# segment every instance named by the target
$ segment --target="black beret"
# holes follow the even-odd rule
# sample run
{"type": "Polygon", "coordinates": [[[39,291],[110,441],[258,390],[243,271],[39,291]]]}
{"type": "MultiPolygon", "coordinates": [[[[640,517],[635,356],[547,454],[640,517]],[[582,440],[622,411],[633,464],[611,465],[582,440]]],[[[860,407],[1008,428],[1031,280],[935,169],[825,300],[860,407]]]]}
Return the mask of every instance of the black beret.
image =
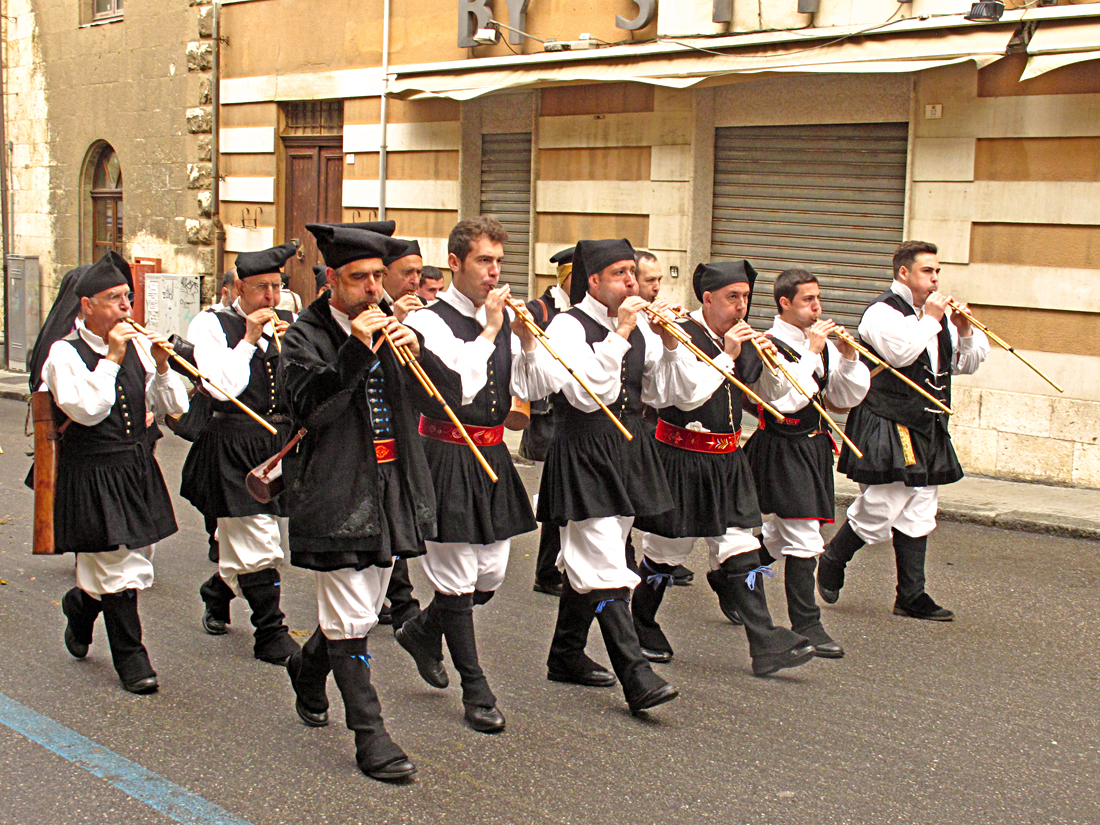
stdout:
{"type": "Polygon", "coordinates": [[[315,266],[312,268],[315,275],[316,288],[319,290],[326,285],[328,281],[327,276],[327,267],[323,266],[315,266]]]}
{"type": "Polygon", "coordinates": [[[396,228],[396,223],[392,220],[380,221],[354,222],[335,224],[333,225],[348,228],[361,229],[392,237],[396,228]]]}
{"type": "Polygon", "coordinates": [[[616,263],[626,260],[635,261],[635,250],[627,239],[581,240],[576,245],[573,260],[573,275],[570,292],[570,302],[575,306],[581,302],[588,290],[588,279],[591,274],[595,274],[616,263]]]}
{"type": "Polygon", "coordinates": [[[422,256],[421,250],[417,240],[394,239],[406,245],[404,250],[390,255],[383,258],[384,265],[388,266],[400,258],[412,255],[422,256]]]}
{"type": "Polygon", "coordinates": [[[746,260],[739,261],[702,263],[698,265],[693,275],[693,287],[696,297],[702,302],[704,292],[713,292],[733,284],[746,283],[750,286],[750,291],[754,286],[757,274],[752,265],[746,260]]]}
{"type": "Polygon", "coordinates": [[[103,291],[124,284],[133,289],[133,284],[130,266],[127,261],[116,252],[111,250],[90,267],[78,278],[75,288],[75,294],[79,297],[86,297],[90,298],[103,291]]]}
{"type": "Polygon", "coordinates": [[[559,266],[572,263],[576,247],[569,247],[558,252],[549,259],[551,263],[553,263],[559,266]]]}
{"type": "Polygon", "coordinates": [[[377,258],[381,259],[405,249],[407,245],[403,242],[373,231],[341,225],[307,224],[305,228],[315,236],[317,246],[323,256],[327,266],[337,269],[352,261],[377,258]]]}
{"type": "Polygon", "coordinates": [[[256,252],[245,252],[238,254],[235,264],[238,278],[242,279],[258,275],[280,272],[285,262],[297,251],[297,247],[292,241],[281,245],[256,252]]]}

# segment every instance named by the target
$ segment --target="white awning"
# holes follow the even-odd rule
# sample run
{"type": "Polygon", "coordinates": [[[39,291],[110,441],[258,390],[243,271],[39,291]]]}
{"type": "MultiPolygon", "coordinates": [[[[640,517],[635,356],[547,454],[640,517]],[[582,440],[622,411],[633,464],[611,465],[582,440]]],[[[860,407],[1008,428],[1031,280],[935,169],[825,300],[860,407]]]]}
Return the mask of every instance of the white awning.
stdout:
{"type": "Polygon", "coordinates": [[[786,42],[772,46],[721,52],[697,48],[678,55],[626,57],[551,65],[543,63],[526,67],[437,72],[402,73],[398,68],[389,89],[393,95],[408,99],[439,96],[463,101],[494,92],[525,87],[574,82],[609,82],[632,81],[684,89],[711,77],[768,72],[821,73],[883,73],[914,72],[969,60],[983,67],[1003,57],[1012,32],[1001,26],[977,26],[951,32],[908,33],[894,36],[838,38],[821,42],[786,42]]]}
{"type": "Polygon", "coordinates": [[[1044,22],[1037,28],[1027,48],[1030,57],[1020,80],[1024,81],[1058,68],[1080,62],[1100,59],[1100,20],[1078,20],[1071,22],[1044,22]]]}

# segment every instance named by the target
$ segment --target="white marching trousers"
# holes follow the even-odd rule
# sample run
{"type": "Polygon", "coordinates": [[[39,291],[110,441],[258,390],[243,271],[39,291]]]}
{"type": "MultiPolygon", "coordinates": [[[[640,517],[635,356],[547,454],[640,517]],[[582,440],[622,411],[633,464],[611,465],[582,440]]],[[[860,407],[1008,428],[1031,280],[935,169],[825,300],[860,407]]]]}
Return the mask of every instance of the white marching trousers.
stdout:
{"type": "Polygon", "coordinates": [[[928,535],[935,529],[938,506],[938,486],[916,487],[906,487],[902,481],[889,484],[877,485],[860,485],[861,493],[847,509],[847,519],[855,533],[866,543],[873,544],[886,542],[892,539],[891,531],[893,527],[908,536],[918,538],[928,535]]]}
{"type": "Polygon", "coordinates": [[[371,566],[362,570],[344,569],[315,573],[318,610],[318,623],[324,636],[333,641],[366,637],[378,623],[378,614],[382,607],[393,568],[389,567],[384,568],[371,566]]]}
{"type": "MultiPolygon", "coordinates": [[[[723,561],[734,556],[757,551],[760,543],[749,529],[729,527],[724,535],[713,537],[703,537],[709,549],[709,565],[712,570],[717,569],[723,561]]],[[[648,533],[642,533],[641,544],[643,555],[654,562],[676,566],[684,563],[690,554],[696,541],[696,537],[668,538],[648,533]]]]}
{"type": "Polygon", "coordinates": [[[593,590],[627,588],[633,590],[640,581],[639,577],[626,566],[625,544],[634,520],[634,516],[626,517],[610,516],[569,522],[560,529],[561,547],[556,566],[568,575],[570,584],[577,593],[587,593],[593,590]]]}
{"type": "Polygon", "coordinates": [[[426,553],[420,557],[421,567],[435,591],[445,595],[456,596],[476,591],[489,592],[497,590],[504,581],[509,556],[511,539],[506,539],[490,544],[446,543],[425,541],[426,553]]]}
{"type": "Polygon", "coordinates": [[[145,590],[152,586],[154,579],[152,560],[156,543],[144,547],[134,548],[121,547],[115,551],[76,554],[76,584],[79,589],[98,600],[103,595],[123,592],[128,589],[145,590]]]}
{"type": "Polygon", "coordinates": [[[258,514],[253,516],[218,519],[219,563],[219,576],[239,596],[238,577],[243,574],[258,572],[269,568],[282,566],[285,558],[288,538],[287,531],[288,519],[265,514],[258,514]]]}
{"type": "Polygon", "coordinates": [[[775,516],[771,521],[765,522],[762,528],[762,536],[766,550],[777,560],[782,554],[803,558],[815,558],[824,551],[824,541],[821,535],[821,521],[817,519],[781,519],[775,516]]]}

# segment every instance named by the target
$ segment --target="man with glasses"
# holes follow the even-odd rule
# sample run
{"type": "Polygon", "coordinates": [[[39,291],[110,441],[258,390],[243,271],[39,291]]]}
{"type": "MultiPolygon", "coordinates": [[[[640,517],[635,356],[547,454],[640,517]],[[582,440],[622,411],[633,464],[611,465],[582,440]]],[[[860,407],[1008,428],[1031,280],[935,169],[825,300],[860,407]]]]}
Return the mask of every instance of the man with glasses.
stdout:
{"type": "Polygon", "coordinates": [[[63,639],[70,655],[82,660],[89,653],[95,620],[102,611],[114,666],[126,691],[138,694],[153,693],[160,687],[143,643],[137,594],[153,584],[152,556],[155,543],[177,531],[171,500],[146,434],[146,410],[178,414],[187,410],[187,394],[181,378],[169,370],[165,338],[152,333],[146,340],[129,323],[119,323],[131,315],[132,285],[128,263],[111,251],[62,290],[36,348],[47,346],[49,354],[41,368],[41,380],[69,421],[61,439],[54,514],[56,551],[76,553],[76,585],[65,594],[61,605],[68,622],[63,639]]]}
{"type": "Polygon", "coordinates": [[[238,297],[231,307],[198,314],[188,330],[198,368],[221,388],[272,423],[278,432],[273,436],[218,391],[205,386],[215,400],[213,417],[190,451],[184,466],[181,494],[206,515],[217,518],[219,545],[219,571],[199,588],[205,607],[201,623],[208,634],[224,635],[230,622],[230,602],[238,593],[249,603],[254,633],[254,656],[261,660],[282,666],[299,645],[291,639],[280,606],[280,566],[284,559],[282,535],[285,531],[284,510],[280,498],[263,505],[250,495],[244,482],[249,471],[280,450],[289,438],[290,422],[276,389],[279,348],[273,334],[281,336],[293,319],[290,313],[275,309],[281,296],[281,267],[297,248],[292,242],[259,252],[241,253],[236,260],[238,297]]]}

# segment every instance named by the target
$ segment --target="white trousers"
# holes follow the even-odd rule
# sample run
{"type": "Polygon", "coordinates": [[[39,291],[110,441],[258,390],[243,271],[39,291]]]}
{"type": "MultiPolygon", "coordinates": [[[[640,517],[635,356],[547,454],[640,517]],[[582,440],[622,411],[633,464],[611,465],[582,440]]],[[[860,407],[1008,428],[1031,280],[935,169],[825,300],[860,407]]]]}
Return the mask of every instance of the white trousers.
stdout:
{"type": "Polygon", "coordinates": [[[497,590],[504,581],[510,550],[510,538],[490,544],[446,543],[427,541],[425,554],[420,559],[422,569],[435,591],[447,595],[456,596],[477,591],[489,592],[497,590]]]}
{"type": "Polygon", "coordinates": [[[847,511],[848,521],[859,538],[869,544],[891,541],[891,529],[895,528],[906,535],[917,538],[930,534],[936,528],[936,515],[938,507],[938,486],[918,487],[906,487],[903,482],[880,485],[860,485],[861,493],[849,507],[847,511]]]}
{"type": "Polygon", "coordinates": [[[587,593],[593,590],[628,588],[633,590],[641,579],[626,566],[625,543],[635,517],[617,517],[613,516],[587,519],[577,522],[569,522],[560,529],[561,547],[556,566],[567,574],[572,588],[579,593],[587,593]]]}
{"type": "MultiPolygon", "coordinates": [[[[704,538],[709,550],[709,566],[711,570],[717,569],[721,563],[733,556],[757,551],[760,543],[750,530],[731,526],[722,536],[704,538]]],[[[696,537],[668,538],[648,533],[642,533],[641,544],[643,555],[652,561],[663,564],[676,565],[683,564],[690,554],[696,541],[696,537]]]]}
{"type": "Polygon", "coordinates": [[[145,590],[152,586],[154,579],[152,560],[156,543],[144,547],[134,548],[121,547],[113,552],[76,553],[76,584],[79,589],[97,599],[103,595],[123,592],[128,589],[145,590]]]}
{"type": "Polygon", "coordinates": [[[318,610],[318,622],[324,636],[330,640],[342,640],[366,637],[377,624],[393,568],[369,567],[359,571],[348,569],[315,573],[318,610]]]}
{"type": "Polygon", "coordinates": [[[258,572],[269,568],[281,566],[286,556],[287,531],[288,519],[265,514],[259,514],[254,516],[218,519],[219,561],[219,575],[232,590],[239,595],[238,577],[243,574],[258,572]]]}
{"type": "Polygon", "coordinates": [[[772,556],[778,559],[781,554],[804,558],[815,558],[824,551],[824,541],[821,535],[821,521],[816,519],[781,519],[775,516],[771,521],[765,522],[762,528],[762,536],[765,547],[772,556]]]}

